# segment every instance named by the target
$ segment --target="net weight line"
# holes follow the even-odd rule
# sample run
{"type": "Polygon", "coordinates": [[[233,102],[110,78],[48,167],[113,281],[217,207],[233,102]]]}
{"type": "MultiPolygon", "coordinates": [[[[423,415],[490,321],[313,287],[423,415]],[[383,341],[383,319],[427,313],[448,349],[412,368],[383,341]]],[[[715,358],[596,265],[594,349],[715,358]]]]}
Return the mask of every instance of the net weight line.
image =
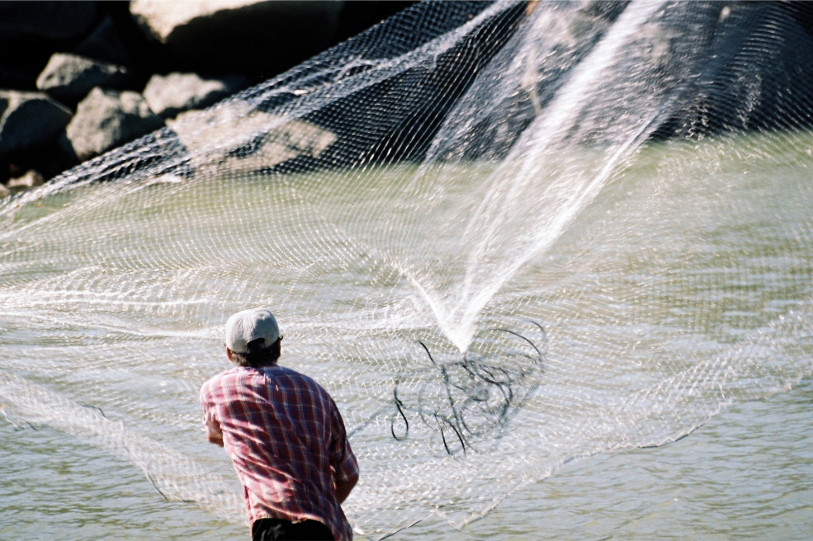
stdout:
{"type": "Polygon", "coordinates": [[[432,375],[422,377],[425,384],[412,401],[398,397],[404,378],[403,374],[397,377],[393,390],[393,404],[396,410],[391,417],[391,434],[396,441],[403,441],[409,437],[409,417],[416,417],[440,437],[445,452],[450,455],[476,449],[475,441],[505,427],[516,412],[539,385],[539,376],[544,372],[546,335],[543,327],[537,322],[531,322],[541,333],[541,346],[524,335],[508,329],[494,329],[494,332],[506,333],[523,341],[532,348],[533,354],[517,353],[510,364],[504,357],[499,359],[483,358],[469,351],[463,353],[460,361],[437,362],[426,343],[418,341],[432,365],[426,371],[432,375]],[[435,392],[429,397],[432,387],[435,392]],[[447,430],[451,436],[447,440],[447,430]]]}

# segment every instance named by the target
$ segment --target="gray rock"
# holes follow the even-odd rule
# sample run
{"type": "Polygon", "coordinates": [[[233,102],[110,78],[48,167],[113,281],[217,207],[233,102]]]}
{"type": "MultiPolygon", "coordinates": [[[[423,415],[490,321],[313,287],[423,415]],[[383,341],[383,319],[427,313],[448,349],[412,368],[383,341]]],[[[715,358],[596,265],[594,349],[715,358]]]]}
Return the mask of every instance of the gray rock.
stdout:
{"type": "Polygon", "coordinates": [[[31,92],[0,91],[0,154],[5,154],[41,145],[55,138],[65,127],[71,119],[71,113],[67,108],[56,102],[44,94],[31,92]]]}
{"type": "Polygon", "coordinates": [[[206,2],[180,3],[161,0],[132,0],[130,7],[131,13],[147,32],[163,44],[192,37],[198,38],[207,36],[195,33],[235,25],[239,30],[241,22],[250,23],[260,18],[265,23],[277,24],[294,22],[301,29],[306,29],[305,24],[319,23],[320,27],[310,27],[312,32],[335,27],[343,2],[337,1],[294,2],[267,0],[214,0],[206,2]]]}
{"type": "Polygon", "coordinates": [[[164,118],[171,118],[184,111],[204,108],[241,89],[248,85],[248,80],[241,76],[233,76],[214,79],[204,79],[193,73],[172,73],[168,75],[153,75],[143,91],[144,98],[155,113],[164,118]]]}
{"type": "Polygon", "coordinates": [[[343,1],[313,1],[303,2],[256,0],[213,0],[205,2],[168,2],[164,0],[135,0],[130,3],[130,12],[145,34],[165,46],[169,56],[187,71],[225,73],[223,66],[229,66],[228,72],[254,72],[261,63],[271,74],[279,72],[281,67],[288,67],[323,50],[332,43],[337,32],[339,16],[343,6],[343,1]]]}
{"type": "Polygon", "coordinates": [[[78,106],[76,113],[66,128],[66,137],[77,158],[82,161],[98,155],[108,150],[158,129],[164,125],[163,121],[153,113],[141,95],[131,91],[119,91],[94,88],[78,106]]]}
{"type": "Polygon", "coordinates": [[[36,81],[37,88],[58,100],[64,103],[73,104],[84,98],[91,89],[95,87],[114,88],[121,89],[133,82],[126,69],[120,66],[94,60],[76,55],[64,53],[54,53],[36,81]]]}
{"type": "Polygon", "coordinates": [[[120,65],[128,65],[131,61],[127,48],[120,36],[120,31],[115,25],[112,18],[109,15],[104,17],[97,27],[74,49],[71,52],[78,55],[120,65]]]}
{"type": "Polygon", "coordinates": [[[316,159],[338,140],[335,133],[303,120],[287,118],[255,109],[243,101],[225,103],[203,111],[191,111],[181,114],[173,121],[168,122],[169,128],[175,132],[180,142],[187,151],[190,168],[196,172],[216,175],[226,172],[233,174],[253,173],[270,169],[294,159],[316,159]]]}
{"type": "Polygon", "coordinates": [[[44,179],[42,175],[35,170],[30,170],[21,176],[16,178],[12,178],[7,184],[7,188],[11,193],[15,193],[27,190],[34,187],[44,184],[44,179]]]}

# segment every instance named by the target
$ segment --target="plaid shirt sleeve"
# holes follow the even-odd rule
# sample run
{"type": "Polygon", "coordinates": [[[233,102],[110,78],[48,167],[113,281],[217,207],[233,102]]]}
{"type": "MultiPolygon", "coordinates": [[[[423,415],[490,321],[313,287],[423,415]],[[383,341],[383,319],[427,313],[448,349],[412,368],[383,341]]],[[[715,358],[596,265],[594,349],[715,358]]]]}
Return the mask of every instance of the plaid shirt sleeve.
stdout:
{"type": "Polygon", "coordinates": [[[339,411],[334,402],[333,407],[333,438],[331,444],[330,464],[334,472],[335,481],[346,482],[359,479],[359,469],[357,460],[351,448],[347,438],[345,426],[339,411]]]}

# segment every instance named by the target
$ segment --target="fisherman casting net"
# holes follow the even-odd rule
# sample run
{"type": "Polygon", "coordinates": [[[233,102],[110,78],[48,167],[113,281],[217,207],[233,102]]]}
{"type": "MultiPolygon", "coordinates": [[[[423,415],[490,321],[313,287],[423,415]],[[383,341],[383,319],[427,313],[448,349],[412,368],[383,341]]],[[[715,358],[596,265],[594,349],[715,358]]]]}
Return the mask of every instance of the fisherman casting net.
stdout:
{"type": "Polygon", "coordinates": [[[650,2],[422,3],[273,79],[71,171],[36,190],[0,203],[0,401],[7,419],[23,431],[44,423],[100,447],[138,466],[167,500],[189,500],[230,520],[244,521],[240,490],[225,456],[203,438],[196,392],[205,379],[226,367],[221,335],[227,316],[246,307],[271,306],[287,336],[282,362],[316,378],[340,404],[362,471],[362,481],[344,507],[357,533],[379,538],[435,514],[458,528],[483,515],[524,484],[544,479],[568,461],[625,448],[662,445],[687,435],[733,401],[763,397],[789,388],[813,371],[811,294],[813,121],[813,39],[806,5],[650,2]]]}

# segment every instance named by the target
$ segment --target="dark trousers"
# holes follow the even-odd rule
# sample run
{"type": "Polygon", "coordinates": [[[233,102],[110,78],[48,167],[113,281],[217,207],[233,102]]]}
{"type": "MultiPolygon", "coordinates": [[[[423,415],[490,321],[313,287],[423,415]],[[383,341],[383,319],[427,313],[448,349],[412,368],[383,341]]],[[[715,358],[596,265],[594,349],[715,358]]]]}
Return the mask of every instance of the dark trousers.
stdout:
{"type": "Polygon", "coordinates": [[[252,525],[252,541],[281,541],[286,540],[309,541],[333,541],[334,537],[328,527],[319,521],[310,520],[294,523],[290,521],[281,519],[263,518],[255,521],[252,525]]]}

